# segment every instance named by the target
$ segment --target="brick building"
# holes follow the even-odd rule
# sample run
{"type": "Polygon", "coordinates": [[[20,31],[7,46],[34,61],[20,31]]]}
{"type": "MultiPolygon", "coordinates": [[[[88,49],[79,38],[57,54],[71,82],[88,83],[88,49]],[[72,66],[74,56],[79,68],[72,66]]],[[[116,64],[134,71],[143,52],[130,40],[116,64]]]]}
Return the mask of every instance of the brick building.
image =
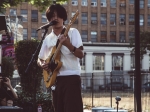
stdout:
{"type": "MultiPolygon", "coordinates": [[[[108,72],[113,71],[126,71],[131,70],[135,68],[135,56],[131,52],[131,48],[129,48],[129,44],[130,38],[134,38],[134,25],[135,21],[134,16],[134,0],[70,0],[64,4],[64,6],[68,13],[68,20],[64,23],[67,25],[72,15],[79,9],[79,14],[78,18],[72,26],[78,29],[81,35],[84,45],[85,57],[81,61],[82,73],[92,73],[96,74],[108,72]]],[[[33,6],[25,2],[15,8],[10,8],[6,10],[6,15],[15,16],[22,16],[21,24],[23,25],[23,39],[30,39],[32,38],[41,39],[42,35],[44,31],[39,31],[37,34],[36,29],[39,27],[47,23],[45,12],[41,13],[33,6]]],[[[141,30],[150,31],[150,0],[140,0],[140,20],[139,22],[141,30]]],[[[144,56],[143,60],[141,62],[141,69],[149,70],[149,51],[144,56]]],[[[49,27],[49,32],[51,29],[49,27]]],[[[131,76],[127,76],[128,78],[131,76]]]]}

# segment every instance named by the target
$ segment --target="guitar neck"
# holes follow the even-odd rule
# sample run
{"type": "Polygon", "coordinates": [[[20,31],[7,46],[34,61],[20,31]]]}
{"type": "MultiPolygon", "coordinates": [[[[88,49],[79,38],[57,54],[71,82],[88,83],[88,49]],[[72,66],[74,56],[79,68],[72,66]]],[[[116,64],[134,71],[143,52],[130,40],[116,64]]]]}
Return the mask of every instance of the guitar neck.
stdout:
{"type": "MultiPolygon", "coordinates": [[[[53,58],[54,59],[55,59],[57,55],[60,51],[62,45],[59,41],[59,43],[56,50],[54,55],[53,58]]],[[[68,25],[66,28],[65,32],[64,33],[65,38],[66,37],[71,26],[72,25],[68,25]]]]}
{"type": "MultiPolygon", "coordinates": [[[[68,33],[68,32],[71,26],[76,19],[79,14],[79,11],[77,10],[75,15],[73,16],[68,25],[66,28],[65,33],[64,31],[64,35],[67,39],[68,33]]],[[[59,43],[56,50],[54,56],[53,57],[54,61],[57,55],[60,51],[60,49],[62,45],[60,42],[59,43]]]]}

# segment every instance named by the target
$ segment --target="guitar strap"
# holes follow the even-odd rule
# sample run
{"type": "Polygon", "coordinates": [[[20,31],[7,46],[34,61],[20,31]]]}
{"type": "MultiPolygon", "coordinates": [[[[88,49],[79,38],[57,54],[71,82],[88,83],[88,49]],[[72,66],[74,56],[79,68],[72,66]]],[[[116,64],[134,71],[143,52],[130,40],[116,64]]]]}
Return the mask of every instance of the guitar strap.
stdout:
{"type": "MultiPolygon", "coordinates": [[[[66,29],[65,26],[61,32],[61,34],[65,34],[64,33],[66,29]]],[[[59,39],[57,39],[56,45],[56,49],[59,44],[59,39]]]]}

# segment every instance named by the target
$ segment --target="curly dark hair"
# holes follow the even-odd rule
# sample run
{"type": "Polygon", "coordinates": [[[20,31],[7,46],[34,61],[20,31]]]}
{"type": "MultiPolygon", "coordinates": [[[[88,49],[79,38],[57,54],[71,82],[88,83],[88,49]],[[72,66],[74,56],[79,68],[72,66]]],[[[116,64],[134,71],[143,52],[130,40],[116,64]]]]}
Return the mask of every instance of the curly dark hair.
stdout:
{"type": "Polygon", "coordinates": [[[63,19],[65,22],[67,19],[67,14],[66,10],[62,5],[58,4],[54,4],[50,6],[46,11],[46,16],[49,21],[53,16],[54,12],[56,12],[58,17],[63,19]]]}

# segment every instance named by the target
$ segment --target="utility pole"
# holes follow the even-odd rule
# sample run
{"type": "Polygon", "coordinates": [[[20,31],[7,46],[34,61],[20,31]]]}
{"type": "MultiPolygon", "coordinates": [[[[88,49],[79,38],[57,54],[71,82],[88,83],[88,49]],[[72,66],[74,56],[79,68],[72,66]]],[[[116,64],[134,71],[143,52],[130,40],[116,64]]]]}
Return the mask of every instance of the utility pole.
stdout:
{"type": "Polygon", "coordinates": [[[135,10],[134,8],[135,14],[135,84],[134,82],[135,86],[134,84],[135,88],[135,94],[134,92],[135,98],[135,105],[136,109],[135,107],[135,112],[142,112],[141,105],[141,74],[140,59],[140,28],[139,21],[140,23],[139,19],[140,13],[139,15],[140,0],[135,0],[135,10]]]}

